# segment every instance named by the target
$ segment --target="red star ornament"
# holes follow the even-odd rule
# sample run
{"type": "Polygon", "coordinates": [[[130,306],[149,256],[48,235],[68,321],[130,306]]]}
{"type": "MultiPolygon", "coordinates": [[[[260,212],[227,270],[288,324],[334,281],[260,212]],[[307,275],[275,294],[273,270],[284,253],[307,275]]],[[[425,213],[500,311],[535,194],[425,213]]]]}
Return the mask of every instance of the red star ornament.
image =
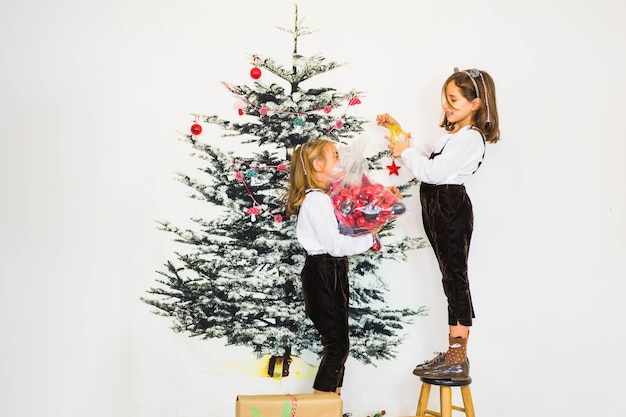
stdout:
{"type": "Polygon", "coordinates": [[[387,165],[386,167],[389,171],[389,175],[394,175],[399,176],[399,174],[398,172],[401,167],[396,165],[395,162],[395,160],[393,160],[391,165],[387,165]]]}

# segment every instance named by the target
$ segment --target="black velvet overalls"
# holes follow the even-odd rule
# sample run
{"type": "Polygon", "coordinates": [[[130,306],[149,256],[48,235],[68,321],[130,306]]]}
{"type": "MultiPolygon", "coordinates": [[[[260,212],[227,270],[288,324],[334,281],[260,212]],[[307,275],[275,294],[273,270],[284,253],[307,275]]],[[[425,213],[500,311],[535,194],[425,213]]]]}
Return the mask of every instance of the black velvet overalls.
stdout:
{"type": "Polygon", "coordinates": [[[333,257],[327,254],[307,256],[301,275],[302,288],[305,304],[305,311],[320,334],[323,347],[323,354],[314,383],[313,388],[320,391],[334,392],[337,388],[342,386],[344,374],[344,365],[347,360],[349,349],[348,310],[349,289],[348,274],[348,257],[333,257]]]}
{"type": "MultiPolygon", "coordinates": [[[[425,231],[430,243],[434,250],[442,276],[443,289],[448,301],[448,324],[452,326],[459,324],[470,327],[475,314],[472,301],[468,277],[468,257],[473,226],[473,210],[471,202],[464,185],[445,184],[441,185],[436,185],[421,183],[420,188],[420,198],[422,209],[422,218],[425,231]]],[[[431,154],[429,159],[433,159],[443,152],[443,147],[440,152],[431,154]]]]}

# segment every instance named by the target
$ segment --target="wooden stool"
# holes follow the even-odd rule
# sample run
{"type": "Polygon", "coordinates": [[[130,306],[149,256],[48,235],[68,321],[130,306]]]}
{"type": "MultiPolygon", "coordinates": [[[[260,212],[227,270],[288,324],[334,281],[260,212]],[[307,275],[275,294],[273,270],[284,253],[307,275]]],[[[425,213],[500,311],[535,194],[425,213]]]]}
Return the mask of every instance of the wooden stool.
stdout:
{"type": "Polygon", "coordinates": [[[452,417],[452,411],[457,410],[465,413],[467,417],[475,417],[473,403],[470,390],[471,378],[465,381],[458,381],[435,379],[419,378],[422,382],[421,390],[416,413],[418,417],[434,416],[439,417],[452,417]],[[430,390],[432,385],[436,385],[440,387],[440,412],[427,409],[429,400],[430,390]],[[464,406],[460,407],[452,404],[452,396],[451,387],[460,387],[464,406]]]}

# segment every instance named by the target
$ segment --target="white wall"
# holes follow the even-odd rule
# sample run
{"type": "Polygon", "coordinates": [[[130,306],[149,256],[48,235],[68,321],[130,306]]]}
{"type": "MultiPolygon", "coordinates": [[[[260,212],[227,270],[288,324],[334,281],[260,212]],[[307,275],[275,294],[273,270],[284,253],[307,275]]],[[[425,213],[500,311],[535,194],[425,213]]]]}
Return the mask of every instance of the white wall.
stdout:
{"type": "MultiPolygon", "coordinates": [[[[167,319],[155,316],[138,300],[155,281],[156,272],[174,249],[170,237],[156,230],[155,219],[186,220],[195,208],[185,197],[186,189],[174,181],[173,172],[197,166],[176,134],[191,124],[190,112],[230,114],[232,101],[218,81],[249,82],[247,53],[260,53],[288,61],[291,41],[274,27],[292,25],[293,0],[217,2],[196,1],[40,1],[0,3],[0,189],[2,193],[0,239],[3,260],[0,264],[0,415],[13,417],[54,416],[233,416],[236,392],[309,392],[310,380],[273,385],[270,381],[220,373],[222,363],[252,357],[246,349],[224,349],[219,341],[202,341],[171,333],[167,319]]],[[[479,416],[619,415],[618,395],[625,366],[619,355],[626,340],[622,323],[623,254],[626,249],[625,104],[626,30],[622,22],[626,7],[621,0],[562,2],[475,0],[366,2],[320,0],[299,2],[306,24],[321,31],[302,40],[301,51],[350,64],[311,83],[367,91],[359,113],[368,118],[389,110],[416,136],[436,134],[440,86],[454,66],[487,69],[497,82],[502,142],[488,147],[486,163],[467,185],[474,204],[476,218],[470,272],[478,317],[470,341],[474,401],[479,416]]],[[[350,362],[343,396],[346,410],[360,417],[384,407],[390,416],[414,413],[419,383],[410,370],[445,343],[445,310],[432,253],[425,249],[412,254],[409,264],[391,265],[386,278],[398,303],[429,304],[432,314],[416,321],[397,361],[373,367],[350,362]]],[[[420,233],[419,215],[401,220],[411,233],[420,233]]],[[[378,136],[381,131],[372,125],[367,134],[378,136]]]]}

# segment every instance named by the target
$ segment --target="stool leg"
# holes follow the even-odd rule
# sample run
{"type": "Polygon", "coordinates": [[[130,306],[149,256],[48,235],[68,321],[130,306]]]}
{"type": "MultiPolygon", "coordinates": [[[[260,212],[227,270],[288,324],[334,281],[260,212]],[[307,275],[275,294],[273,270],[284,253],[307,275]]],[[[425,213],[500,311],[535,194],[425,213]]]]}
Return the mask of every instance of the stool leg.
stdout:
{"type": "Polygon", "coordinates": [[[431,385],[423,382],[422,384],[416,412],[416,416],[420,417],[424,417],[428,404],[429,397],[430,393],[431,385]]]}
{"type": "Polygon", "coordinates": [[[463,400],[466,416],[467,417],[475,417],[473,402],[469,385],[466,385],[461,387],[461,392],[463,400]]]}
{"type": "Polygon", "coordinates": [[[440,405],[441,417],[452,417],[452,396],[451,387],[447,386],[440,386],[440,405]]]}

